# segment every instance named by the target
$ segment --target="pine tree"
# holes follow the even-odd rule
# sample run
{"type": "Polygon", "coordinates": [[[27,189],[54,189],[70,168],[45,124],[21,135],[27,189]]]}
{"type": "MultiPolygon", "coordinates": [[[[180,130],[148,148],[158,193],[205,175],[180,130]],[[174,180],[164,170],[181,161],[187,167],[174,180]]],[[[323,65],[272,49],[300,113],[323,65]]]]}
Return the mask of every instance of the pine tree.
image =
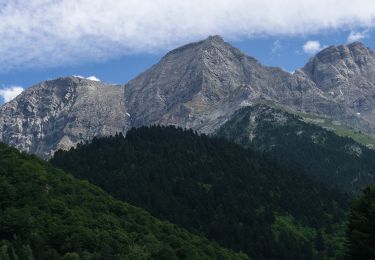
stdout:
{"type": "Polygon", "coordinates": [[[375,259],[375,185],[369,185],[358,198],[354,201],[350,211],[348,228],[347,232],[348,248],[347,259],[375,259]]]}

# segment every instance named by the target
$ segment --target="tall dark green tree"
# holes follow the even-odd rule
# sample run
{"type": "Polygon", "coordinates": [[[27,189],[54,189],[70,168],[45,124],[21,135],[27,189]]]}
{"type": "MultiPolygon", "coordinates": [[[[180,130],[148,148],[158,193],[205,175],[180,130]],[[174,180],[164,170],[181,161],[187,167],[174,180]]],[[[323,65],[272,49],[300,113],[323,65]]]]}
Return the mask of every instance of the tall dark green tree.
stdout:
{"type": "Polygon", "coordinates": [[[375,185],[371,185],[364,189],[362,193],[359,197],[355,199],[349,213],[349,220],[347,234],[347,240],[348,246],[347,259],[375,259],[375,185]]]}

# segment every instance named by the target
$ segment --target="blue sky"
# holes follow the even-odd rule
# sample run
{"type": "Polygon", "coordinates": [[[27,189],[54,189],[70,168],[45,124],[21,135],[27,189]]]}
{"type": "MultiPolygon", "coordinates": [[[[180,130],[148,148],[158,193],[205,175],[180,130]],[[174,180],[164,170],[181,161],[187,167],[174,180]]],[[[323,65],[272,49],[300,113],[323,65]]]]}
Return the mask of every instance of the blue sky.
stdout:
{"type": "Polygon", "coordinates": [[[148,1],[144,0],[128,0],[124,1],[110,0],[0,0],[0,103],[11,98],[22,90],[13,86],[25,88],[45,80],[70,75],[95,76],[105,82],[123,84],[153,64],[157,63],[166,52],[178,46],[214,35],[219,34],[227,41],[247,54],[256,58],[262,63],[269,66],[277,66],[289,71],[302,67],[312,55],[326,46],[344,44],[358,39],[371,48],[375,49],[374,33],[373,28],[375,24],[375,1],[371,0],[350,1],[346,0],[266,0],[262,1],[250,0],[183,1],[161,0],[148,1]]]}

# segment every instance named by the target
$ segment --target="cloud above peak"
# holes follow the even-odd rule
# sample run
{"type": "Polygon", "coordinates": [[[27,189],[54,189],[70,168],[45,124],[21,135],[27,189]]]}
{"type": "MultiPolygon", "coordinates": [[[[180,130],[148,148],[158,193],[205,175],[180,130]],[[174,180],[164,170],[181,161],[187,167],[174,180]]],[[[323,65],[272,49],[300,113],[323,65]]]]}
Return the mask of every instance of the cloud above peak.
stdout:
{"type": "Polygon", "coordinates": [[[85,79],[93,81],[100,82],[101,80],[95,76],[83,77],[85,76],[78,75],[74,75],[72,76],[77,78],[84,79],[85,79]]]}
{"type": "Polygon", "coordinates": [[[11,86],[6,88],[0,89],[0,97],[2,97],[5,103],[10,101],[20,94],[21,94],[24,89],[22,87],[18,86],[11,86]]]}
{"type": "Polygon", "coordinates": [[[87,77],[88,80],[100,82],[100,79],[95,76],[91,76],[87,77]]]}
{"type": "Polygon", "coordinates": [[[347,39],[347,42],[350,43],[357,41],[360,41],[364,39],[369,37],[368,34],[368,30],[365,30],[361,32],[359,31],[351,31],[347,39]]]}
{"type": "Polygon", "coordinates": [[[304,44],[302,48],[305,53],[310,54],[314,54],[318,52],[323,48],[320,43],[319,41],[311,40],[309,40],[304,44]]]}
{"type": "Polygon", "coordinates": [[[121,1],[113,0],[0,0],[0,73],[6,71],[23,67],[47,67],[79,63],[86,61],[99,61],[122,55],[133,53],[163,51],[181,44],[218,34],[230,39],[237,39],[262,36],[287,36],[311,34],[326,30],[338,30],[346,28],[372,27],[375,23],[375,1],[371,0],[284,0],[268,0],[264,1],[252,0],[192,0],[186,1],[164,0],[127,0],[121,1]]]}

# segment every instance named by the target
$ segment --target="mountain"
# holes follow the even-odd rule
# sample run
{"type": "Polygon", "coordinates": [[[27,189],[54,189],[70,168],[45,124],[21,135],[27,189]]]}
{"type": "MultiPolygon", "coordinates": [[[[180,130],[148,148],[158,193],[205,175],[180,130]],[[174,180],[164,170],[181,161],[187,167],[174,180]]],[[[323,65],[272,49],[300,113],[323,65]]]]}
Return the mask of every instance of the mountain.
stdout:
{"type": "Polygon", "coordinates": [[[262,66],[256,59],[247,56],[237,49],[226,43],[218,36],[213,36],[203,41],[187,45],[170,52],[157,64],[126,84],[126,95],[132,117],[132,127],[138,127],[144,125],[160,124],[165,125],[176,125],[197,130],[204,133],[211,133],[221,125],[241,106],[259,100],[271,100],[293,108],[299,110],[318,113],[332,113],[340,115],[345,108],[325,97],[320,89],[302,73],[291,74],[278,68],[262,66]]]}
{"type": "Polygon", "coordinates": [[[320,89],[327,95],[331,95],[336,102],[342,104],[347,107],[360,114],[360,116],[372,122],[374,121],[374,113],[375,106],[374,102],[375,88],[375,53],[370,49],[366,47],[361,43],[357,42],[347,45],[331,46],[323,50],[314,57],[301,69],[316,85],[320,89]]]}
{"type": "Polygon", "coordinates": [[[0,125],[1,141],[24,151],[38,155],[44,158],[50,157],[56,149],[67,149],[79,142],[90,139],[95,136],[106,135],[126,131],[128,123],[125,100],[123,93],[123,86],[113,86],[77,77],[68,77],[44,82],[25,90],[22,94],[12,101],[3,105],[0,109],[0,125]]]}
{"type": "Polygon", "coordinates": [[[237,254],[232,251],[224,249],[202,237],[190,233],[167,222],[158,220],[143,210],[114,199],[97,187],[85,181],[80,181],[58,169],[54,168],[48,163],[0,143],[0,259],[106,259],[249,259],[243,254],[237,254]]]}
{"type": "Polygon", "coordinates": [[[122,199],[145,209],[155,216],[172,222],[215,241],[236,251],[241,251],[256,259],[321,259],[328,258],[339,259],[343,252],[345,212],[347,208],[348,197],[309,178],[303,172],[284,167],[263,155],[226,140],[197,134],[190,130],[177,129],[173,127],[142,127],[129,130],[125,138],[120,134],[112,137],[94,138],[93,143],[81,144],[69,151],[58,151],[50,161],[55,166],[63,169],[77,177],[97,185],[118,199],[122,199]]]}
{"type": "Polygon", "coordinates": [[[256,105],[243,108],[237,111],[230,120],[221,127],[216,133],[217,136],[226,138],[247,147],[249,147],[260,152],[265,152],[270,155],[280,163],[303,171],[309,176],[321,182],[330,187],[338,189],[345,192],[357,192],[370,183],[375,183],[375,151],[357,143],[350,138],[344,137],[340,137],[331,131],[310,123],[306,122],[304,118],[264,104],[256,104],[256,105]]]}
{"type": "Polygon", "coordinates": [[[210,36],[205,40],[180,47],[168,53],[155,65],[124,85],[114,86],[75,77],[60,78],[35,85],[10,102],[0,107],[0,140],[20,149],[48,158],[59,148],[68,148],[83,140],[89,140],[96,136],[108,135],[126,131],[132,127],[157,124],[178,126],[193,129],[203,133],[213,133],[230,118],[233,113],[241,107],[261,101],[271,101],[294,111],[317,114],[331,119],[338,123],[350,126],[370,134],[375,134],[375,119],[372,115],[374,99],[374,52],[359,43],[329,47],[319,53],[308,62],[305,67],[292,74],[275,67],[267,67],[233,47],[218,36],[210,36]]]}

